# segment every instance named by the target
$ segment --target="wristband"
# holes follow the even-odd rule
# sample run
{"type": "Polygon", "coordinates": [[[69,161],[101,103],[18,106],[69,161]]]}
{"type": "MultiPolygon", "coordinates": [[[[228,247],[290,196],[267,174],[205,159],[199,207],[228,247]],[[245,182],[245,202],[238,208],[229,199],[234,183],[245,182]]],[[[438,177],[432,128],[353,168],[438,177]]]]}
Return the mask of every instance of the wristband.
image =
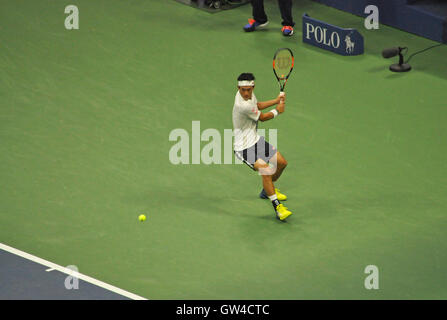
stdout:
{"type": "Polygon", "coordinates": [[[278,112],[276,109],[274,109],[271,111],[273,114],[275,119],[276,115],[277,117],[279,113],[278,112]]]}

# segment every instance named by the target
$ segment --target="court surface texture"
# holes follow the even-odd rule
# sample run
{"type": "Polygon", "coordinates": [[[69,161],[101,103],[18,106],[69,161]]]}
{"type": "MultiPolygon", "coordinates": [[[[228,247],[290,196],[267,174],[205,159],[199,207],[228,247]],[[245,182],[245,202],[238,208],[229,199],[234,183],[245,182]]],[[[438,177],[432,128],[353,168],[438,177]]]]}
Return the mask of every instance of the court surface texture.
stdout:
{"type": "MultiPolygon", "coordinates": [[[[277,1],[264,1],[270,23],[267,30],[244,34],[242,27],[251,15],[251,5],[211,14],[174,1],[160,0],[71,0],[79,9],[79,30],[66,30],[63,1],[0,1],[0,243],[63,267],[75,265],[82,274],[147,299],[447,299],[447,143],[447,48],[442,46],[413,57],[411,73],[393,74],[387,69],[395,59],[383,59],[380,52],[387,47],[407,46],[410,54],[437,43],[382,24],[379,30],[365,30],[364,19],[308,0],[294,2],[295,35],[287,38],[282,35],[277,1]],[[289,163],[276,186],[289,197],[285,205],[294,213],[285,224],[276,219],[270,202],[257,197],[262,188],[260,177],[243,164],[172,164],[168,154],[176,142],[168,139],[174,128],[188,131],[191,154],[193,121],[200,121],[200,132],[215,128],[223,137],[224,129],[232,129],[232,112],[238,74],[252,71],[256,77],[255,93],[259,101],[276,98],[279,90],[272,69],[273,53],[283,46],[294,50],[295,68],[286,87],[286,113],[259,126],[267,131],[277,129],[277,147],[289,163]],[[365,38],[365,55],[346,58],[302,43],[301,17],[304,13],[337,26],[357,28],[365,38]],[[379,272],[379,290],[365,289],[366,266],[375,265],[379,272]],[[137,221],[140,214],[148,216],[145,222],[137,221]]],[[[53,297],[67,276],[59,273],[59,285],[52,285],[45,266],[25,267],[30,261],[2,249],[0,256],[0,283],[1,298],[15,297],[33,278],[41,293],[23,298],[53,297]]],[[[84,298],[127,298],[108,291],[91,291],[84,298]]],[[[209,142],[201,141],[201,151],[209,142]]]]}

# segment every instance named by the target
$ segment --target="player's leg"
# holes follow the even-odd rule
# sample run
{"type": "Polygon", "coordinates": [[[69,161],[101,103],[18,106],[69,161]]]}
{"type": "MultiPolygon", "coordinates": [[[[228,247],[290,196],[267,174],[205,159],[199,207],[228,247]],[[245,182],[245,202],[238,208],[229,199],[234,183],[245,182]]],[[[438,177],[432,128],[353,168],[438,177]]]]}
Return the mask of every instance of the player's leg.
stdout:
{"type": "MultiPolygon", "coordinates": [[[[272,181],[275,182],[279,177],[287,164],[287,162],[274,146],[270,145],[262,136],[258,144],[258,156],[262,159],[267,163],[273,164],[272,173],[272,181]]],[[[287,200],[287,196],[280,193],[278,189],[275,188],[274,190],[279,200],[284,201],[282,200],[287,200]]],[[[265,189],[264,188],[258,196],[263,199],[267,199],[268,197],[265,189]]]]}
{"type": "Polygon", "coordinates": [[[255,162],[254,167],[254,169],[260,173],[262,178],[263,187],[267,196],[270,197],[275,194],[274,186],[272,178],[273,171],[265,161],[261,159],[259,159],[255,162]]]}
{"type": "Polygon", "coordinates": [[[292,13],[292,0],[278,0],[278,2],[281,14],[283,27],[282,30],[283,35],[288,36],[289,36],[293,35],[293,28],[295,24],[293,20],[292,13]]]}
{"type": "MultiPolygon", "coordinates": [[[[272,182],[276,182],[279,178],[286,167],[288,163],[279,151],[277,151],[274,156],[270,159],[269,163],[273,165],[274,166],[272,175],[272,182]]],[[[280,193],[279,189],[275,188],[274,190],[279,200],[283,201],[287,200],[287,196],[284,194],[280,193]]],[[[268,197],[265,189],[263,189],[259,195],[261,199],[267,199],[268,197]]]]}
{"type": "Polygon", "coordinates": [[[252,7],[252,11],[253,19],[249,19],[249,23],[242,28],[247,32],[255,31],[257,28],[261,28],[266,26],[268,23],[268,19],[264,9],[264,5],[263,0],[253,0],[251,1],[252,7]]]}
{"type": "Polygon", "coordinates": [[[286,160],[278,150],[277,152],[273,158],[272,157],[272,162],[275,163],[276,163],[276,172],[273,174],[272,179],[273,182],[277,181],[281,175],[283,171],[286,167],[288,163],[286,160]]]}
{"type": "Polygon", "coordinates": [[[276,193],[272,179],[272,175],[274,174],[275,168],[271,168],[264,160],[258,159],[254,165],[254,169],[260,173],[262,177],[263,187],[265,191],[266,195],[271,201],[275,211],[277,218],[282,221],[292,214],[288,209],[288,208],[281,204],[276,193]]]}

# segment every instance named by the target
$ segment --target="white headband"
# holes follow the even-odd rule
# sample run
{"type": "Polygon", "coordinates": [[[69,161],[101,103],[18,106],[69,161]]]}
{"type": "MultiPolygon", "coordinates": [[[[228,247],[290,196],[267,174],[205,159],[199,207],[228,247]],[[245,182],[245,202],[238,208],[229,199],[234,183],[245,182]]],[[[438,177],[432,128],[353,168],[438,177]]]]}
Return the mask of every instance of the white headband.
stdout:
{"type": "Polygon", "coordinates": [[[238,81],[238,86],[242,87],[243,86],[254,86],[255,84],[253,80],[252,81],[248,81],[247,80],[243,81],[238,81]]]}

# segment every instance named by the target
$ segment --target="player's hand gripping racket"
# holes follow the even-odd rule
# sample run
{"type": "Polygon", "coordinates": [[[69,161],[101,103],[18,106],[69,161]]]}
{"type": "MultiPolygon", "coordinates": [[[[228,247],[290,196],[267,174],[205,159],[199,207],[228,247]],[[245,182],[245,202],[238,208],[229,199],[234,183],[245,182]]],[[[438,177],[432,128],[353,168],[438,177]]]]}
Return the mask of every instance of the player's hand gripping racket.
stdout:
{"type": "Polygon", "coordinates": [[[282,48],[277,50],[274,56],[273,61],[273,70],[276,77],[278,81],[280,89],[280,95],[283,96],[284,94],[284,88],[291,73],[293,69],[294,65],[294,57],[291,49],[287,48],[282,48]]]}

